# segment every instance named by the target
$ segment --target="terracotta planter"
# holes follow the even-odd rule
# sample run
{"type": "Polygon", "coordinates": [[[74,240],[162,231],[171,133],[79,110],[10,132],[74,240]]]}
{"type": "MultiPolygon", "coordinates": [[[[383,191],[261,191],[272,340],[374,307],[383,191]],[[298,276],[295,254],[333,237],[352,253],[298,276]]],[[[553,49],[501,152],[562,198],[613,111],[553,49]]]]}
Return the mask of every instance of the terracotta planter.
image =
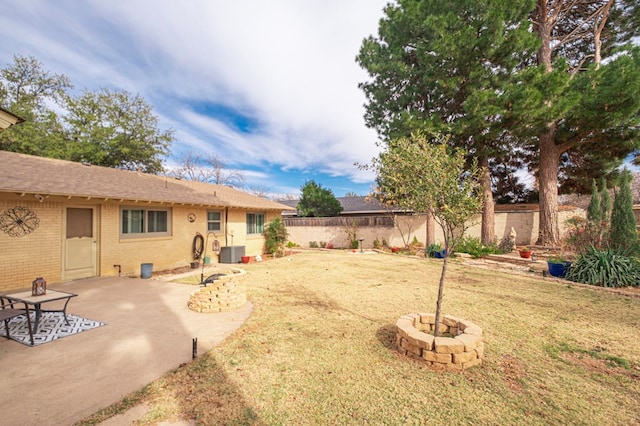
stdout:
{"type": "Polygon", "coordinates": [[[532,253],[532,251],[527,251],[521,250],[519,251],[520,257],[525,258],[530,258],[532,253]]]}
{"type": "Polygon", "coordinates": [[[251,258],[249,257],[251,256],[241,256],[241,260],[243,264],[247,264],[249,263],[251,258]]]}

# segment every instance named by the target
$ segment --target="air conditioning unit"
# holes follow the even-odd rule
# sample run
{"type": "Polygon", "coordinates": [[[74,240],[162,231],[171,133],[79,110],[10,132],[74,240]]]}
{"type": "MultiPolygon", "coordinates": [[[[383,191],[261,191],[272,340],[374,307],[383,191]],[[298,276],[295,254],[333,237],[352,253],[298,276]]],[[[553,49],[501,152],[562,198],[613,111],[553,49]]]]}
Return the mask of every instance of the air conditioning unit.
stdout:
{"type": "Polygon", "coordinates": [[[220,252],[219,263],[241,263],[241,257],[245,255],[245,246],[228,246],[226,247],[222,247],[220,252]]]}

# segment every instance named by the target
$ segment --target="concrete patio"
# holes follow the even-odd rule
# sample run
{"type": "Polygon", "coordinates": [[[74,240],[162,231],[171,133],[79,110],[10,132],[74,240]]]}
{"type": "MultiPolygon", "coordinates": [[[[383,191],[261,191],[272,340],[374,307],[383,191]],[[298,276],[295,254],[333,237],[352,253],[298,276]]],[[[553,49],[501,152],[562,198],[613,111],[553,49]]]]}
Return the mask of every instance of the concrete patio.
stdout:
{"type": "Polygon", "coordinates": [[[0,336],[0,364],[2,368],[2,384],[0,396],[4,408],[0,423],[10,425],[71,424],[121,399],[124,395],[141,388],[148,383],[192,359],[192,338],[198,338],[198,353],[202,354],[217,345],[243,324],[250,314],[252,307],[250,303],[235,311],[215,314],[196,313],[187,308],[188,295],[197,287],[154,279],[109,277],[81,280],[50,286],[57,290],[77,293],[78,297],[72,298],[66,312],[107,323],[101,327],[32,348],[0,336]]]}

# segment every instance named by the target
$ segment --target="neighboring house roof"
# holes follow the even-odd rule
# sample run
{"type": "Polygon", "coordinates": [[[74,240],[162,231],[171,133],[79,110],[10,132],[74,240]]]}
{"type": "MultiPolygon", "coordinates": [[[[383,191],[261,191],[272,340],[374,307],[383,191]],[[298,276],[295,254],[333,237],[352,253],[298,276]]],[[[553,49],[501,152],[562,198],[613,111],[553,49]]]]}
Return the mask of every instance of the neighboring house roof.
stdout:
{"type": "Polygon", "coordinates": [[[3,130],[13,125],[23,122],[24,120],[18,116],[0,107],[0,130],[3,130]]]}
{"type": "MultiPolygon", "coordinates": [[[[351,197],[335,197],[340,203],[343,208],[341,215],[366,214],[381,214],[388,213],[389,209],[385,208],[378,200],[372,197],[362,196],[355,196],[351,197]]],[[[278,203],[284,204],[295,209],[300,200],[283,200],[278,203]]],[[[283,212],[284,215],[290,216],[295,215],[295,212],[283,212]]],[[[399,209],[390,210],[393,211],[403,211],[399,209]]]]}
{"type": "Polygon", "coordinates": [[[14,153],[0,150],[0,192],[9,192],[72,197],[111,199],[127,201],[152,202],[174,204],[174,203],[207,206],[232,207],[261,210],[288,210],[287,206],[228,187],[197,182],[178,180],[173,178],[60,160],[14,153]]]}

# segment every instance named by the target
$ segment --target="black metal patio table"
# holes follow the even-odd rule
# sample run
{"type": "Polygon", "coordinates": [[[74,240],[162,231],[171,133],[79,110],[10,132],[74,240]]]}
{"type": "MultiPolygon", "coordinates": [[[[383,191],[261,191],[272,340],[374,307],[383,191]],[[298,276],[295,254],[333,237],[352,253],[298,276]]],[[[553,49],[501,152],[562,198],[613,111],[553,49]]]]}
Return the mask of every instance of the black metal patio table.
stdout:
{"type": "Polygon", "coordinates": [[[33,329],[34,334],[37,332],[42,312],[59,312],[63,313],[66,325],[69,325],[66,313],[67,306],[71,298],[76,297],[77,294],[47,289],[46,294],[42,295],[34,296],[31,291],[27,291],[9,294],[5,294],[1,296],[13,302],[21,302],[34,307],[35,315],[35,321],[33,329]],[[46,303],[54,302],[57,301],[65,301],[61,309],[42,309],[42,305],[46,303]]]}

